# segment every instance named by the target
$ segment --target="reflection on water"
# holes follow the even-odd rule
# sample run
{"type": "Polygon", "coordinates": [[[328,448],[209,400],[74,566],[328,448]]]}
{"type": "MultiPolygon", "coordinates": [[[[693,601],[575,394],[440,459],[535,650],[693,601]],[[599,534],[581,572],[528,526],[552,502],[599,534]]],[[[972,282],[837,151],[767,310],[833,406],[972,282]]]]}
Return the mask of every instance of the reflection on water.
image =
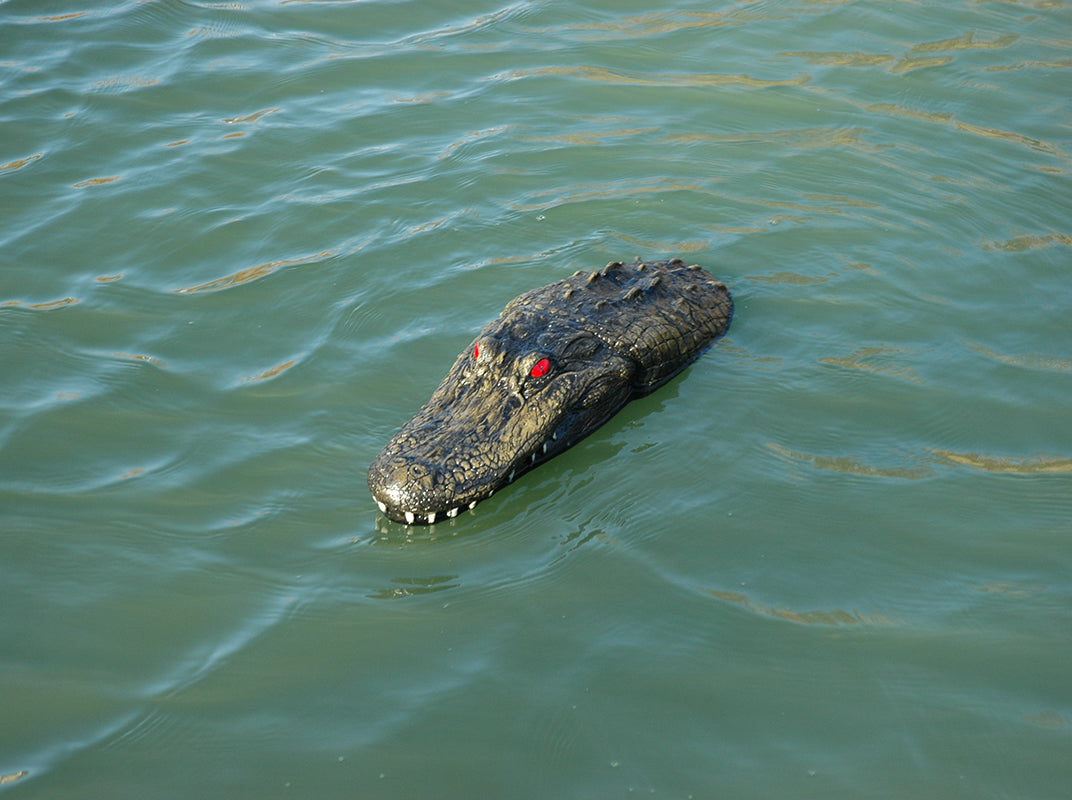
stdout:
{"type": "Polygon", "coordinates": [[[454,588],[459,585],[457,575],[448,575],[446,576],[435,576],[420,578],[396,578],[392,580],[393,587],[374,592],[368,596],[376,599],[397,599],[422,594],[427,594],[454,588]]]}

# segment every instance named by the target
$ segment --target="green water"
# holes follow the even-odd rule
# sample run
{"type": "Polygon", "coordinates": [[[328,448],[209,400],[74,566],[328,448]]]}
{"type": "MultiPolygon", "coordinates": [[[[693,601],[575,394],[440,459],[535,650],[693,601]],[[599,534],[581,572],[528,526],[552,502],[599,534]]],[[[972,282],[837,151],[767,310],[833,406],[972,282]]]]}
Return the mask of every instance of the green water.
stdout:
{"type": "Polygon", "coordinates": [[[610,798],[1069,798],[1072,778],[1072,4],[1058,0],[775,0],[729,3],[238,2],[9,0],[0,3],[0,792],[12,798],[610,798]],[[383,520],[364,486],[367,463],[425,399],[471,337],[520,291],[633,255],[700,262],[732,288],[738,311],[729,334],[669,386],[629,406],[596,434],[449,524],[412,529],[383,520]]]}

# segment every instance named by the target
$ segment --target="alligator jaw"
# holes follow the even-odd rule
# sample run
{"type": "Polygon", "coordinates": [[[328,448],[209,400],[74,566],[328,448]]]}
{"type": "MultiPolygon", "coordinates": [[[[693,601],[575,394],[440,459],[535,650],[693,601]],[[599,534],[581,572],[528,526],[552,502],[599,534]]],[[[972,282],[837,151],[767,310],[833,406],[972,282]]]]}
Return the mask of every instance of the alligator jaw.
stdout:
{"type": "MultiPolygon", "coordinates": [[[[421,509],[419,501],[414,502],[400,490],[406,485],[406,467],[401,467],[401,475],[397,469],[392,480],[384,483],[375,495],[378,508],[389,519],[409,525],[432,524],[454,518],[464,511],[474,509],[479,502],[489,498],[500,488],[511,483],[527,471],[558,453],[566,447],[551,438],[519,457],[504,476],[494,483],[494,487],[460,500],[455,498],[456,505],[429,510],[421,509]]],[[[370,484],[375,480],[370,475],[370,484]]]]}

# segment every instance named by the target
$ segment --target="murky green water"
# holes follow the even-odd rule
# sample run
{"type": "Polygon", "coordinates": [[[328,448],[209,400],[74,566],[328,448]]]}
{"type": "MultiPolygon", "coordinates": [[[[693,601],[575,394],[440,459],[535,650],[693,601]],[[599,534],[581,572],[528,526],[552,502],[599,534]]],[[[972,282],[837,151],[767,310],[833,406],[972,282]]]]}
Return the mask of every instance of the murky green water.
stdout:
{"type": "Polygon", "coordinates": [[[1072,5],[1061,0],[777,0],[729,3],[240,2],[7,0],[0,10],[0,790],[12,797],[1068,798],[1072,777],[1072,5]],[[449,524],[411,530],[380,518],[364,484],[367,463],[424,400],[474,333],[520,291],[633,255],[684,258],[707,266],[735,292],[738,313],[728,336],[661,392],[633,403],[596,434],[449,524]]]}

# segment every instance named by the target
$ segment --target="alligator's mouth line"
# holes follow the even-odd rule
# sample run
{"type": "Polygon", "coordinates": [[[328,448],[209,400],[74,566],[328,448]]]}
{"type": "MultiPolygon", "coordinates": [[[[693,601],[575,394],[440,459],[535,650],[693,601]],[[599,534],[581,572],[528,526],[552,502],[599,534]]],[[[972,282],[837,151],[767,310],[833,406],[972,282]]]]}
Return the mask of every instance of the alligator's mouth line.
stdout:
{"type": "Polygon", "coordinates": [[[629,265],[616,261],[593,273],[582,273],[516,297],[461,355],[423,409],[395,435],[369,468],[369,487],[380,511],[391,519],[411,526],[453,519],[590,434],[632,398],[654,391],[680,372],[729,327],[734,307],[728,291],[705,270],[676,259],[666,262],[641,262],[629,265]]]}
{"type": "MultiPolygon", "coordinates": [[[[576,441],[560,441],[557,430],[553,430],[548,437],[537,437],[533,440],[542,443],[538,446],[524,449],[514,461],[504,480],[498,482],[490,489],[476,498],[445,510],[429,512],[396,510],[396,515],[402,517],[407,525],[422,524],[432,525],[439,521],[455,518],[464,511],[474,509],[479,503],[489,499],[499,490],[511,484],[518,478],[572,446],[576,441]]],[[[376,503],[381,513],[390,516],[388,504],[377,498],[376,503]]]]}

